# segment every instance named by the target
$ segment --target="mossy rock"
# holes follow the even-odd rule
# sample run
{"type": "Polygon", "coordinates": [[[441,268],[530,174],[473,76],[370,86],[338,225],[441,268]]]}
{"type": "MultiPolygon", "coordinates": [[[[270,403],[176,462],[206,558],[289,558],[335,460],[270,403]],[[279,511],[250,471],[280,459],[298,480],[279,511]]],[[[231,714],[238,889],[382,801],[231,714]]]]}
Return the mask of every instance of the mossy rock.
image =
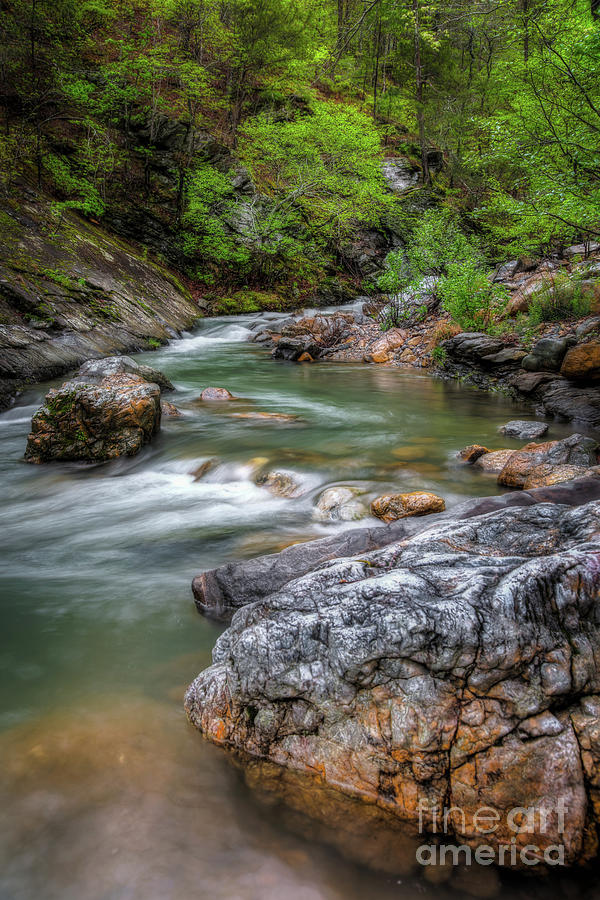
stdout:
{"type": "Polygon", "coordinates": [[[233,296],[221,298],[214,303],[213,312],[218,315],[235,315],[248,314],[263,311],[281,311],[289,308],[293,305],[290,300],[276,293],[246,290],[236,292],[233,296]]]}

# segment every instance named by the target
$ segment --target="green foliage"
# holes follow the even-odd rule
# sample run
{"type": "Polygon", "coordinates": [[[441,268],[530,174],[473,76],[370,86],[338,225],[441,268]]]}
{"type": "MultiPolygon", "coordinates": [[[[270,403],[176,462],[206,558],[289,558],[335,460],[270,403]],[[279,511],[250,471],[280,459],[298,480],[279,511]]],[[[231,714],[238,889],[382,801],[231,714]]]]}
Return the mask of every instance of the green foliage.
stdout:
{"type": "Polygon", "coordinates": [[[432,351],[431,355],[433,359],[437,365],[442,366],[445,364],[447,357],[447,353],[445,349],[437,345],[432,351]]]}
{"type": "Polygon", "coordinates": [[[338,241],[358,223],[376,225],[388,204],[381,168],[380,138],[369,117],[354,107],[344,106],[328,101],[316,101],[308,114],[298,115],[291,121],[281,122],[267,114],[260,115],[245,125],[239,148],[241,159],[248,168],[256,187],[274,202],[270,213],[276,218],[269,230],[272,235],[286,219],[290,226],[305,222],[312,234],[319,232],[338,241]]]}
{"type": "Polygon", "coordinates": [[[503,310],[509,297],[508,291],[502,286],[491,283],[484,269],[480,268],[472,259],[459,263],[453,263],[448,266],[446,276],[438,286],[444,308],[461,328],[468,331],[486,331],[493,327],[494,317],[503,310]]]}
{"type": "Polygon", "coordinates": [[[483,260],[475,242],[468,239],[460,227],[456,216],[446,209],[434,209],[428,211],[414,229],[405,249],[390,252],[386,258],[386,270],[378,280],[378,284],[381,290],[392,292],[404,292],[418,288],[427,276],[441,276],[447,273],[451,265],[467,263],[475,266],[483,260]]]}
{"type": "Polygon", "coordinates": [[[188,181],[188,205],[183,217],[183,249],[187,256],[201,255],[211,263],[223,263],[236,266],[243,271],[250,263],[250,252],[236,238],[236,234],[232,227],[237,205],[231,179],[208,163],[202,163],[190,175],[188,181]]]}
{"type": "Polygon", "coordinates": [[[213,306],[213,310],[216,314],[231,315],[238,315],[254,313],[264,310],[271,311],[281,311],[289,305],[286,299],[275,293],[270,292],[245,290],[236,292],[233,296],[220,298],[213,306]]]}
{"type": "Polygon", "coordinates": [[[556,275],[546,278],[540,287],[531,297],[528,312],[529,323],[531,327],[535,327],[543,322],[550,322],[575,320],[590,314],[590,298],[583,295],[580,278],[566,273],[557,273],[556,275]]]}

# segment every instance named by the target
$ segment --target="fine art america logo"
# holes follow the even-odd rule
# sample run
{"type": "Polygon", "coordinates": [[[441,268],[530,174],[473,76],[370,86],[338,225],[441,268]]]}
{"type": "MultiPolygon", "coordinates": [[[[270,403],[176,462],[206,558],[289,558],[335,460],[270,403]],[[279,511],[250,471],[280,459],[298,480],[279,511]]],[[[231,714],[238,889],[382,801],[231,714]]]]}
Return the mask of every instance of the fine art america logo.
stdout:
{"type": "Polygon", "coordinates": [[[549,843],[559,839],[565,833],[565,819],[568,808],[562,798],[554,808],[514,807],[501,814],[494,808],[483,806],[468,816],[469,826],[467,830],[467,817],[464,810],[459,807],[436,809],[423,800],[419,800],[419,833],[435,836],[443,835],[468,834],[475,847],[464,844],[444,844],[437,840],[421,844],[416,851],[416,859],[422,866],[454,865],[467,865],[534,866],[540,864],[551,866],[565,866],[565,848],[563,843],[549,843]]]}

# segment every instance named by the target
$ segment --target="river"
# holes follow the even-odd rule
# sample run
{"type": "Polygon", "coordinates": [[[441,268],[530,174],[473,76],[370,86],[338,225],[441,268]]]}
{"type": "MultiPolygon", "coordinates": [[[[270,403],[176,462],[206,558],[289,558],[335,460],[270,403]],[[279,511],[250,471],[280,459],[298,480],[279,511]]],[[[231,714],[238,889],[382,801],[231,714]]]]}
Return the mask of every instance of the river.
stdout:
{"type": "MultiPolygon", "coordinates": [[[[37,385],[0,417],[3,514],[1,579],[0,788],[0,897],[16,900],[137,900],[206,898],[311,900],[315,898],[389,898],[481,896],[563,896],[557,885],[533,886],[518,879],[498,888],[495,875],[480,883],[452,880],[442,887],[417,874],[399,875],[392,861],[371,868],[358,862],[350,844],[253,792],[225,754],[205,742],[187,723],[181,706],[184,687],[207,664],[220,627],[197,615],[189,586],[196,573],[234,559],[246,558],[353,524],[316,521],[312,510],[324,486],[350,483],[370,498],[389,490],[427,488],[445,496],[448,508],[468,496],[496,493],[495,480],[456,463],[456,452],[465,445],[512,446],[498,435],[498,425],[525,412],[506,399],[415,372],[382,367],[327,363],[300,365],[273,362],[265,351],[245,341],[254,317],[206,320],[196,332],[157,351],[135,357],[167,373],[178,390],[168,397],[184,412],[182,418],[165,418],[160,436],[137,457],[95,466],[79,464],[28,465],[22,462],[29,422],[49,385],[37,385]],[[299,416],[291,423],[231,416],[228,408],[193,405],[202,388],[222,385],[249,402],[231,408],[299,416]],[[303,493],[293,500],[274,496],[252,480],[258,466],[292,472],[303,493]],[[199,481],[191,473],[212,457],[219,463],[199,481]]],[[[573,430],[552,425],[551,437],[573,430]]]]}

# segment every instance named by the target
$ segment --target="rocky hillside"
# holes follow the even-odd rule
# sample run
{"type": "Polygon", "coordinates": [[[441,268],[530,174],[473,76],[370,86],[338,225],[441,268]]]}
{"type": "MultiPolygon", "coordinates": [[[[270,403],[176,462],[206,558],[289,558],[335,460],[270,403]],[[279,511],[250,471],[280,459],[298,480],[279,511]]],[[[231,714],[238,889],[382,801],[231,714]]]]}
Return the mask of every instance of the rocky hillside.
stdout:
{"type": "Polygon", "coordinates": [[[203,312],[174,274],[142,251],[88,220],[66,212],[59,221],[52,215],[50,202],[37,192],[24,187],[18,200],[4,201],[0,213],[3,235],[0,257],[0,407],[6,407],[20,387],[32,381],[52,378],[78,366],[84,361],[126,351],[137,351],[157,346],[192,325],[203,312]]]}

